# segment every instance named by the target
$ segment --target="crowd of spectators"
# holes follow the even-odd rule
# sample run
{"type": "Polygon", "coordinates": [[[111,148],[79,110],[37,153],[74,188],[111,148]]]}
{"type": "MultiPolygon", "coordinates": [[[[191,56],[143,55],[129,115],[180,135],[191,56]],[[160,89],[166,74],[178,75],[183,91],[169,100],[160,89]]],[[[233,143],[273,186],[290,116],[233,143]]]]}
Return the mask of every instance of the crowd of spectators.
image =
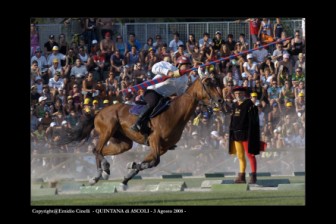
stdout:
{"type": "MultiPolygon", "coordinates": [[[[65,146],[55,148],[52,144],[62,139],[62,129],[75,127],[83,114],[83,110],[87,104],[97,111],[106,106],[118,103],[133,104],[144,92],[128,92],[123,90],[154,77],[151,69],[154,64],[165,59],[174,64],[179,56],[183,55],[190,58],[195,67],[217,59],[239,53],[247,49],[259,47],[265,44],[261,34],[272,35],[276,41],[287,38],[279,17],[274,25],[266,17],[261,20],[253,18],[249,20],[253,47],[249,45],[243,32],[237,38],[229,33],[225,35],[220,30],[212,34],[206,32],[200,37],[190,34],[188,40],[181,40],[178,31],[174,33],[169,43],[163,42],[160,33],[148,39],[142,47],[135,33],[130,33],[125,41],[118,33],[113,41],[111,33],[114,31],[101,29],[103,37],[100,41],[94,30],[85,31],[78,40],[68,43],[63,33],[57,37],[51,34],[43,46],[38,46],[38,31],[35,24],[31,24],[31,132],[33,153],[44,153],[50,150],[67,152],[72,150],[65,146]]],[[[204,150],[209,149],[220,149],[226,152],[228,141],[228,128],[232,104],[235,100],[231,91],[235,85],[248,87],[247,94],[255,103],[259,110],[261,137],[271,149],[292,148],[305,148],[305,40],[300,36],[301,32],[297,30],[293,39],[284,41],[273,47],[264,47],[249,54],[245,54],[203,68],[223,94],[224,104],[223,108],[209,108],[200,102],[183,133],[178,149],[204,150]]],[[[87,26],[92,28],[99,27],[99,23],[89,19],[87,26]]],[[[264,152],[261,156],[267,158],[278,155],[273,152],[264,152]]],[[[189,75],[198,76],[197,69],[189,75]]],[[[84,151],[91,147],[79,147],[84,151]]]]}

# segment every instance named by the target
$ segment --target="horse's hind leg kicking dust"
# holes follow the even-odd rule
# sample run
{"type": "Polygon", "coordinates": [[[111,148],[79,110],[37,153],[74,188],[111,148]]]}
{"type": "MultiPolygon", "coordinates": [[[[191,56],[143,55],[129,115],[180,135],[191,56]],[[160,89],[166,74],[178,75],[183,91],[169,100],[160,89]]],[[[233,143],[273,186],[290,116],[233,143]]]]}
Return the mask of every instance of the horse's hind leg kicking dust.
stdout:
{"type": "Polygon", "coordinates": [[[132,179],[135,175],[139,173],[139,171],[150,168],[155,167],[160,163],[160,156],[167,152],[167,149],[164,150],[159,144],[159,137],[155,137],[155,134],[152,134],[150,140],[149,140],[151,148],[151,151],[149,155],[145,158],[143,162],[139,163],[133,162],[131,162],[127,164],[127,168],[130,169],[129,173],[125,176],[123,181],[122,182],[123,186],[127,186],[128,181],[132,179]]]}
{"type": "Polygon", "coordinates": [[[96,128],[96,130],[99,134],[99,139],[94,151],[93,151],[96,157],[97,173],[95,177],[90,180],[90,184],[94,184],[98,182],[101,177],[104,179],[108,179],[110,174],[110,165],[104,157],[104,156],[109,155],[115,155],[120,154],[132,148],[133,142],[128,138],[119,132],[117,131],[118,125],[111,125],[109,130],[108,126],[100,124],[99,128],[96,128]],[[110,140],[109,145],[106,145],[109,140],[110,140]]]}

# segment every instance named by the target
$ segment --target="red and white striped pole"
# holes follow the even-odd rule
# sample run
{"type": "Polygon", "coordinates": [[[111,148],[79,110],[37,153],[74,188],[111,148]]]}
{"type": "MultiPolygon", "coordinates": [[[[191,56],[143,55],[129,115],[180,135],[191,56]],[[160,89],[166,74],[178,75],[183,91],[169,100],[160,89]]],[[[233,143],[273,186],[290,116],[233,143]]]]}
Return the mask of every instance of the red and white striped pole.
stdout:
{"type": "MultiPolygon", "coordinates": [[[[269,43],[269,44],[262,45],[259,47],[258,47],[251,49],[232,55],[225,57],[209,62],[205,64],[200,65],[200,67],[205,67],[211,65],[213,65],[222,61],[230,59],[234,59],[235,57],[250,53],[256,50],[264,48],[275,44],[280,43],[287,40],[292,39],[292,37],[289,37],[284,39],[269,43]]],[[[137,91],[141,89],[145,89],[149,86],[159,83],[166,80],[167,79],[171,77],[166,76],[162,78],[145,81],[144,82],[126,89],[122,90],[122,92],[132,92],[137,91]]],[[[185,74],[191,71],[197,70],[199,68],[194,68],[196,67],[189,69],[181,71],[181,73],[185,74]]]]}

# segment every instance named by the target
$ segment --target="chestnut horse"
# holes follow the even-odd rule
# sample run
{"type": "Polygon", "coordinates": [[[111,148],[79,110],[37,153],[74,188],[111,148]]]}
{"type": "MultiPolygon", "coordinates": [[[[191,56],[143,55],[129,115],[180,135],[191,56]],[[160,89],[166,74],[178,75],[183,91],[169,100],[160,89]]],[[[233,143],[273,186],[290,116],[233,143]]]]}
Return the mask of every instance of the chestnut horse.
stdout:
{"type": "MultiPolygon", "coordinates": [[[[185,126],[198,105],[198,101],[202,101],[207,105],[223,103],[221,96],[216,87],[206,80],[201,81],[198,77],[186,91],[184,94],[175,98],[170,104],[169,108],[162,113],[150,120],[149,124],[152,130],[147,139],[142,133],[133,131],[130,127],[136,122],[137,117],[129,112],[131,105],[123,104],[115,104],[101,110],[94,119],[94,127],[99,135],[99,139],[95,148],[93,151],[96,157],[97,175],[89,181],[92,185],[99,181],[100,177],[104,179],[108,179],[110,173],[109,164],[103,156],[110,155],[115,155],[123,153],[131,149],[134,141],[140,144],[146,144],[146,140],[151,148],[150,152],[141,163],[130,162],[126,165],[130,170],[122,182],[124,188],[126,188],[128,181],[134,177],[139,171],[156,166],[160,163],[160,156],[166,153],[168,149],[172,148],[179,141],[185,126]]],[[[79,134],[84,138],[89,134],[93,127],[93,118],[92,121],[86,123],[79,134]]]]}

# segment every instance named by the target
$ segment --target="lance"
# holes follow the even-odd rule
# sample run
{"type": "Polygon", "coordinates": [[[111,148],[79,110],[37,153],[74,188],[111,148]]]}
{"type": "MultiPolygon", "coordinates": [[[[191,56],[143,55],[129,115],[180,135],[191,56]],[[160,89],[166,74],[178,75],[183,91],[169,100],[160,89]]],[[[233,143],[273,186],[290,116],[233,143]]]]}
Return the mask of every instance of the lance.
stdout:
{"type": "MultiPolygon", "coordinates": [[[[253,51],[261,49],[275,44],[280,43],[287,40],[292,39],[292,37],[289,37],[284,39],[269,43],[264,45],[240,52],[240,53],[235,54],[215,60],[212,61],[205,64],[200,65],[201,68],[206,66],[213,65],[222,61],[230,59],[230,60],[235,58],[235,57],[250,53],[254,52],[253,51]]],[[[137,91],[141,89],[145,89],[149,86],[165,81],[165,80],[171,78],[167,76],[166,76],[155,79],[146,81],[145,81],[139,84],[133,86],[126,89],[122,90],[122,92],[132,92],[137,91]]],[[[186,74],[190,72],[190,71],[194,71],[198,69],[198,68],[194,67],[189,69],[181,71],[181,73],[186,74]]]]}

